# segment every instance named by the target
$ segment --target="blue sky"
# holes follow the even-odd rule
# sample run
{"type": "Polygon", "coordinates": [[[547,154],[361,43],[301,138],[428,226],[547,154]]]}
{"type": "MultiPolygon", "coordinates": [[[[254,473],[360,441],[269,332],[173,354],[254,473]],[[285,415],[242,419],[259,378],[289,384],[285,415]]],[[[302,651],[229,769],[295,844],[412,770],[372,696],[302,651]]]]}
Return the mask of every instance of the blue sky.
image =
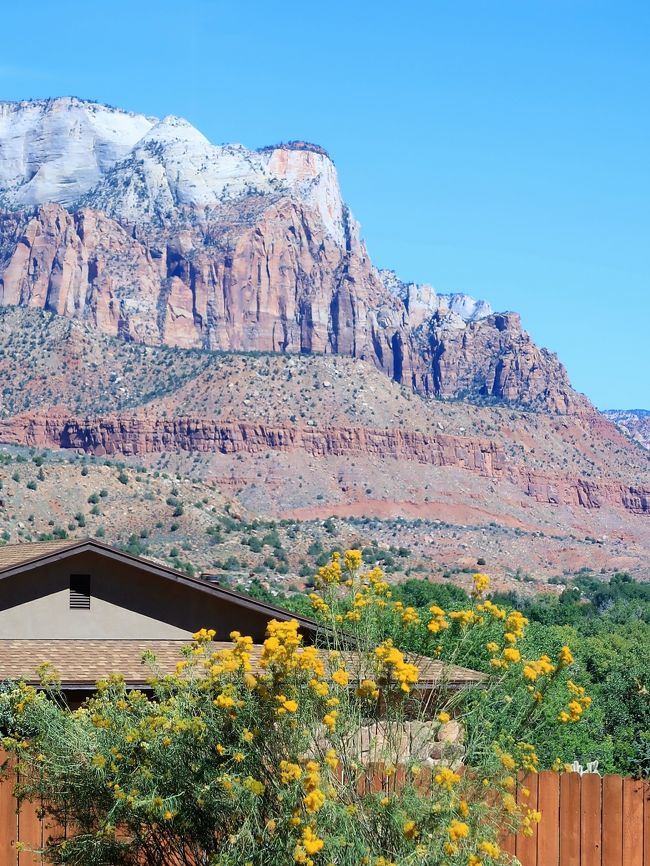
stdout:
{"type": "Polygon", "coordinates": [[[536,341],[559,353],[575,385],[602,407],[650,407],[648,332],[650,320],[650,51],[650,6],[645,2],[582,0],[403,0],[399,2],[257,2],[113,0],[109,3],[32,0],[26,17],[24,3],[4,4],[0,99],[74,94],[154,115],[177,114],[189,119],[214,142],[239,141],[251,147],[299,137],[325,145],[337,164],[345,197],[360,221],[371,256],[379,266],[394,268],[403,278],[431,282],[440,291],[464,291],[489,300],[495,308],[517,310],[536,341]]]}

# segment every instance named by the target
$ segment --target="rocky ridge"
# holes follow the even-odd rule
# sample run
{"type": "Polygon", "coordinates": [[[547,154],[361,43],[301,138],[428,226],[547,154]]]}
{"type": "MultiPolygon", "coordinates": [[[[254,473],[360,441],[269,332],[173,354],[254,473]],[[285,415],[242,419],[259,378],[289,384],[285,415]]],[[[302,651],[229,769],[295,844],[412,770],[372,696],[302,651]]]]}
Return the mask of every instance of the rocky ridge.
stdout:
{"type": "Polygon", "coordinates": [[[608,418],[619,426],[628,436],[645,448],[650,449],[650,410],[607,410],[602,413],[608,418]]]}
{"type": "Polygon", "coordinates": [[[293,453],[299,451],[318,458],[372,456],[387,460],[408,461],[436,467],[461,469],[490,479],[505,480],[515,484],[525,495],[545,504],[577,506],[589,509],[608,507],[621,508],[636,514],[650,514],[650,484],[628,485],[619,482],[597,481],[534,471],[509,463],[504,448],[492,440],[482,440],[465,436],[426,435],[409,431],[372,429],[355,427],[325,428],[240,422],[225,423],[212,420],[180,417],[168,419],[139,416],[118,416],[102,418],[71,419],[68,414],[26,415],[0,420],[0,441],[14,445],[26,445],[33,448],[72,448],[97,456],[116,455],[141,457],[145,455],[174,451],[254,455],[269,452],[293,453]]]}
{"type": "Polygon", "coordinates": [[[334,165],[322,148],[299,141],[253,152],[240,145],[213,145],[187,121],[172,116],[159,120],[70,98],[0,105],[0,304],[37,307],[88,322],[106,334],[146,344],[222,350],[341,354],[369,361],[393,379],[427,396],[501,401],[561,413],[593,413],[590,401],[575,392],[556,356],[534,345],[514,313],[493,314],[488,304],[462,295],[439,295],[429,287],[409,285],[379,272],[370,260],[357,225],[342,198],[334,165]]]}

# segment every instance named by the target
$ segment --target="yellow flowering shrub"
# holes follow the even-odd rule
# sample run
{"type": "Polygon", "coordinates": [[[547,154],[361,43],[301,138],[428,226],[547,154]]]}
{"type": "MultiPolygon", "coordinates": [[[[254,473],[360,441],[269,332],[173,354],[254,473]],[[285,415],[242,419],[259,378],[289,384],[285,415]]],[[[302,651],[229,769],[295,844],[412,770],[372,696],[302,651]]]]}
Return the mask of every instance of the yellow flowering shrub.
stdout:
{"type": "MultiPolygon", "coordinates": [[[[63,708],[56,694],[56,678],[49,672],[42,692],[20,683],[0,693],[0,716],[7,734],[3,745],[17,753],[24,779],[23,794],[38,794],[54,817],[74,817],[66,840],[48,840],[46,858],[50,863],[109,864],[249,866],[405,866],[415,864],[462,866],[507,862],[498,842],[505,828],[530,833],[540,813],[516,803],[517,773],[538,770],[536,748],[522,736],[523,722],[537,714],[551,684],[574,662],[567,646],[557,655],[525,656],[526,618],[484,599],[490,578],[475,574],[471,608],[454,612],[432,605],[426,616],[393,600],[390,586],[379,568],[364,570],[360,551],[350,550],[320,569],[312,604],[322,626],[315,646],[305,644],[296,620],[271,620],[258,657],[250,638],[233,630],[229,649],[216,649],[213,629],[197,630],[174,674],[161,675],[150,657],[152,694],[127,689],[119,675],[98,684],[97,693],[74,712],[63,708]],[[453,687],[453,668],[469,645],[484,655],[486,674],[479,688],[464,690],[453,687]],[[507,717],[517,688],[519,692],[508,732],[493,732],[486,709],[499,701],[507,717]],[[425,658],[407,653],[399,641],[404,634],[418,635],[425,658]],[[368,741],[381,734],[380,764],[368,770],[368,741]],[[446,735],[457,721],[468,732],[464,747],[446,735]],[[422,742],[411,752],[406,733],[416,720],[422,742]]],[[[568,679],[565,703],[557,712],[557,724],[578,722],[590,702],[582,687],[568,679]]]]}

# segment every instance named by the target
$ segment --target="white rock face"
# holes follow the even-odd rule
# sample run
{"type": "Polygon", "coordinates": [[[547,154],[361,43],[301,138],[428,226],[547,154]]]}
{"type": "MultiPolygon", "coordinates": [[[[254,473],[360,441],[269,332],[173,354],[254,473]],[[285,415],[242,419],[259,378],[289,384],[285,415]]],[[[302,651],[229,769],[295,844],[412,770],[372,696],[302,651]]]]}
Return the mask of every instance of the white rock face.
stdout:
{"type": "Polygon", "coordinates": [[[336,170],[331,160],[324,154],[314,150],[276,148],[264,153],[266,165],[272,176],[286,183],[293,192],[318,212],[327,231],[342,246],[345,239],[346,210],[342,199],[336,170]]]}
{"type": "Polygon", "coordinates": [[[215,146],[185,119],[170,116],[160,120],[69,97],[48,100],[0,103],[0,206],[12,208],[31,207],[54,201],[67,207],[82,206],[99,208],[117,219],[136,222],[169,217],[176,208],[193,208],[199,217],[221,203],[252,194],[291,194],[319,215],[326,231],[338,245],[345,242],[348,215],[341,197],[336,171],[330,159],[317,148],[303,144],[295,148],[288,145],[256,152],[237,144],[215,146]]]}
{"type": "Polygon", "coordinates": [[[103,210],[109,215],[135,222],[149,218],[169,216],[177,207],[187,207],[201,211],[209,210],[221,202],[254,193],[267,194],[283,189],[268,172],[260,155],[240,145],[214,146],[189,122],[170,115],[156,124],[138,141],[125,158],[116,163],[101,181],[84,199],[83,204],[103,210]]]}
{"type": "Polygon", "coordinates": [[[462,293],[448,294],[439,294],[428,284],[405,283],[398,278],[394,271],[380,270],[380,275],[385,287],[394,295],[402,300],[409,314],[410,327],[416,328],[428,320],[436,313],[446,315],[445,325],[454,329],[462,328],[469,323],[478,321],[492,315],[493,311],[489,303],[483,300],[477,300],[470,296],[462,293]]]}
{"type": "MultiPolygon", "coordinates": [[[[323,149],[300,141],[255,151],[238,144],[216,146],[186,120],[171,115],[161,120],[70,97],[28,102],[0,102],[0,208],[31,208],[51,201],[72,209],[83,206],[97,209],[122,222],[135,223],[170,219],[189,209],[197,220],[205,219],[219,205],[248,196],[290,196],[304,204],[320,221],[327,235],[340,248],[359,237],[359,228],[343,201],[335,167],[323,149]]],[[[463,294],[439,295],[430,285],[401,282],[394,272],[384,271],[380,274],[387,289],[404,303],[412,327],[418,327],[437,312],[445,313],[448,326],[456,328],[492,314],[490,305],[463,294]]]]}
{"type": "Polygon", "coordinates": [[[0,103],[0,201],[11,207],[34,206],[50,201],[68,206],[94,186],[111,166],[125,155],[142,136],[154,125],[155,119],[69,97],[50,100],[0,103]]]}

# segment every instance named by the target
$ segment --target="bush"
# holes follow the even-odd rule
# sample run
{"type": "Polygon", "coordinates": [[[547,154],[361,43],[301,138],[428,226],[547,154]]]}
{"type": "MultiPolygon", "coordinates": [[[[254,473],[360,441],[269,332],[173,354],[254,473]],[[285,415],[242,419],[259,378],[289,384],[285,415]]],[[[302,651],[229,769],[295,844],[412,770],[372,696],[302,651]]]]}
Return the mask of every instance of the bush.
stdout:
{"type": "Polygon", "coordinates": [[[547,700],[559,700],[555,723],[574,724],[590,702],[579,687],[566,679],[573,658],[565,646],[553,662],[547,655],[524,659],[519,650],[527,619],[481,599],[488,578],[476,574],[474,595],[465,610],[447,612],[434,604],[423,621],[413,609],[393,600],[380,568],[362,571],[360,551],[349,551],[320,569],[317,579],[320,591],[310,597],[322,624],[320,648],[303,646],[296,621],[272,621],[255,670],[252,640],[233,631],[229,649],[213,646],[214,631],[199,630],[173,675],[164,676],[149,655],[153,697],[127,690],[121,677],[112,677],[77,711],[62,708],[52,671],[43,670],[44,693],[22,683],[0,692],[0,722],[8,733],[3,745],[19,754],[23,781],[19,794],[37,797],[57,820],[68,816],[68,837],[46,842],[46,860],[55,863],[165,866],[170,863],[270,866],[333,864],[337,866],[431,864],[474,866],[499,861],[498,834],[504,827],[530,833],[540,813],[515,803],[516,773],[537,768],[535,747],[518,736],[524,723],[542,717],[547,700]],[[480,688],[459,690],[447,685],[451,664],[463,659],[469,646],[492,662],[480,688]],[[422,684],[433,675],[418,668],[431,662],[405,656],[385,633],[388,627],[396,637],[412,630],[443,666],[433,689],[422,684]],[[366,786],[362,728],[374,731],[375,785],[366,786]],[[428,751],[402,746],[407,720],[417,718],[428,751]],[[459,772],[463,750],[457,739],[440,735],[453,730],[452,715],[466,729],[465,772],[459,772]],[[510,727],[497,733],[485,722],[487,709],[497,704],[510,727]],[[439,762],[429,776],[422,762],[435,744],[439,762]],[[404,765],[397,783],[396,765],[404,765]]]}

